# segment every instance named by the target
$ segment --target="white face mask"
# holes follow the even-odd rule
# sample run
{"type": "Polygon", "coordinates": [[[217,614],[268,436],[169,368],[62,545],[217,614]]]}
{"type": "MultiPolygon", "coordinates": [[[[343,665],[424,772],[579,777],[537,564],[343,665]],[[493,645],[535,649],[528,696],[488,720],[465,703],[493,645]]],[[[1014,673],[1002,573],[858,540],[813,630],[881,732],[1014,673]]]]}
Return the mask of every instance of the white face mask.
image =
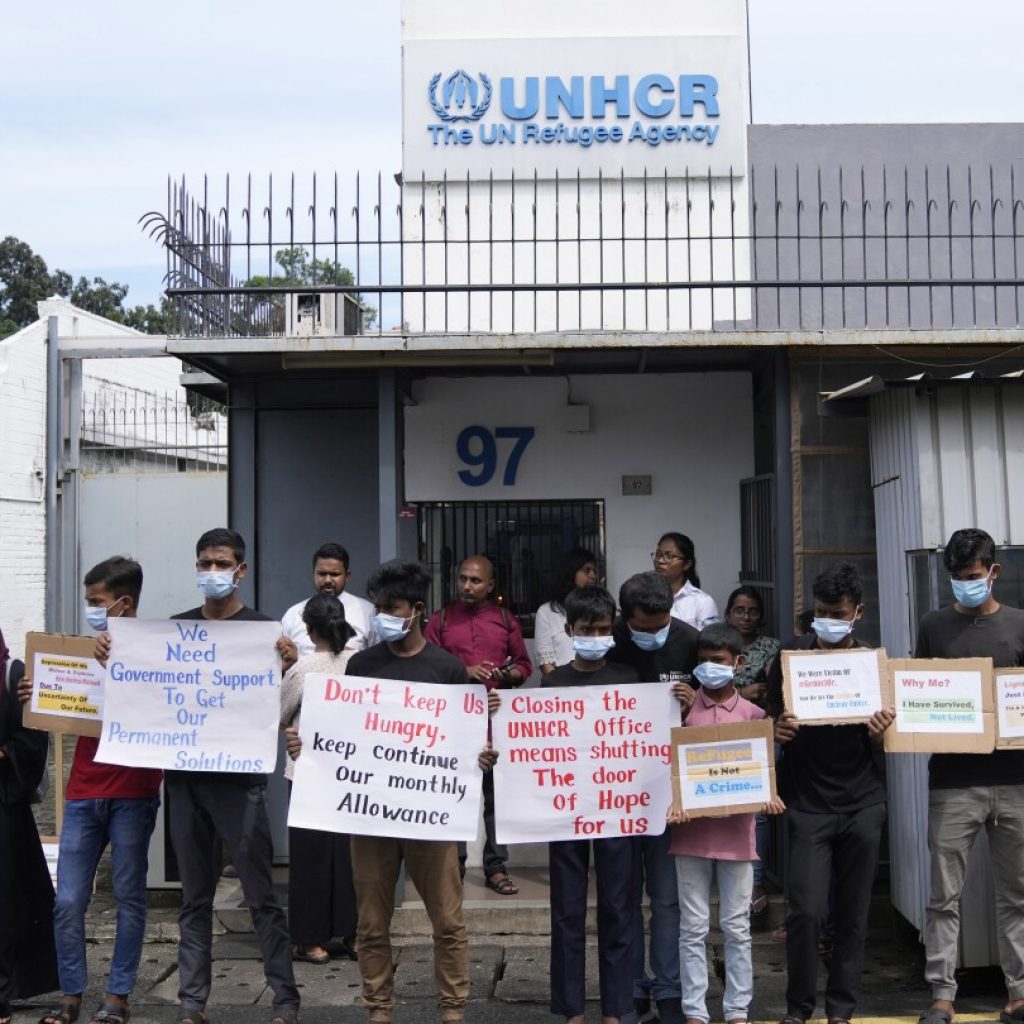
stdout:
{"type": "Polygon", "coordinates": [[[235,569],[222,571],[197,572],[197,585],[205,598],[222,599],[228,597],[238,585],[235,579],[235,569]]]}
{"type": "Polygon", "coordinates": [[[812,623],[812,628],[821,641],[831,644],[837,644],[846,638],[853,630],[856,620],[847,620],[827,618],[813,618],[812,623]]]}
{"type": "Polygon", "coordinates": [[[385,613],[376,613],[373,620],[373,627],[376,634],[381,640],[388,642],[395,642],[404,638],[410,631],[415,615],[407,619],[385,613]]]}

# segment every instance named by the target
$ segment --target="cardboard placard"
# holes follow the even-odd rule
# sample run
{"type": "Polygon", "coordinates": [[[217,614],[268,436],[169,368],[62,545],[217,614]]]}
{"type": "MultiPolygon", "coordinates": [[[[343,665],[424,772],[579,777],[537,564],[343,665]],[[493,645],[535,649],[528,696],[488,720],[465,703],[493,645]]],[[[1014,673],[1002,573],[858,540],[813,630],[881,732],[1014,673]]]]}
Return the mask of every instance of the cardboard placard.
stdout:
{"type": "Polygon", "coordinates": [[[769,718],[753,722],[741,722],[718,725],[673,728],[671,736],[671,763],[673,800],[690,818],[717,817],[759,812],[766,803],[777,796],[775,773],[773,724],[769,718]]]}
{"type": "Polygon", "coordinates": [[[101,732],[106,671],[94,658],[95,638],[35,632],[26,633],[25,659],[26,675],[33,683],[32,699],[23,706],[23,722],[26,727],[49,732],[98,737],[101,732]]]}
{"type": "Polygon", "coordinates": [[[990,753],[995,749],[996,735],[992,660],[988,658],[964,658],[960,659],[897,659],[889,662],[890,705],[896,710],[896,721],[884,732],[884,748],[887,753],[990,753]]]}
{"type": "Polygon", "coordinates": [[[1024,748],[1024,668],[996,669],[993,673],[996,709],[996,726],[997,732],[996,749],[1009,749],[1024,748]]]}
{"type": "Polygon", "coordinates": [[[864,723],[886,705],[888,660],[884,649],[849,648],[836,650],[782,651],[782,665],[785,707],[804,725],[864,723]]]}

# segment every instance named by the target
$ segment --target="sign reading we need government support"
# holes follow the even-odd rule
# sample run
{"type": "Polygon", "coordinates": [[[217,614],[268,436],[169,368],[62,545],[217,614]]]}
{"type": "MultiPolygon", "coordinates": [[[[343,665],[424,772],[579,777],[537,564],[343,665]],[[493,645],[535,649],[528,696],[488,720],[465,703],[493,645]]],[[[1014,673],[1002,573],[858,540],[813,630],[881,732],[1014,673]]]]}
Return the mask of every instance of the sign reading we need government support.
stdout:
{"type": "Polygon", "coordinates": [[[96,760],[125,766],[193,771],[264,773],[273,771],[277,757],[280,708],[280,661],[274,645],[282,633],[278,622],[204,620],[144,620],[119,618],[108,621],[112,644],[105,694],[104,722],[96,760]]]}
{"type": "Polygon", "coordinates": [[[670,739],[672,724],[680,720],[680,708],[667,683],[557,687],[517,692],[503,691],[501,707],[493,719],[493,744],[500,754],[495,769],[496,839],[501,843],[610,838],[628,835],[657,835],[665,831],[665,816],[671,802],[670,739]]]}
{"type": "Polygon", "coordinates": [[[482,783],[478,757],[487,740],[487,692],[482,683],[464,687],[312,673],[304,681],[300,731],[304,746],[296,763],[288,819],[289,827],[376,836],[432,840],[474,840],[477,834],[482,783]]]}

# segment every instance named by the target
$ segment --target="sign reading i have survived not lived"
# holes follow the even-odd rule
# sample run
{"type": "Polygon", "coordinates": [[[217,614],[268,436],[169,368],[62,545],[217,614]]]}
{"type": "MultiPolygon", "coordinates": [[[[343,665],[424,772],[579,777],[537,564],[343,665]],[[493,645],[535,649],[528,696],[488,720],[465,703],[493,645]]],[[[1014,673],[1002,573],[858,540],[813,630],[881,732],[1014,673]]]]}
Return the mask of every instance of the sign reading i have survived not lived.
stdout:
{"type": "Polygon", "coordinates": [[[474,840],[477,834],[482,783],[478,757],[487,740],[487,692],[483,684],[456,686],[312,673],[304,681],[300,729],[303,747],[295,766],[288,821],[289,827],[365,835],[433,840],[474,840]]]}
{"type": "Polygon", "coordinates": [[[282,631],[278,622],[201,620],[144,620],[119,618],[108,621],[112,643],[105,694],[104,723],[96,760],[125,766],[196,771],[266,773],[274,770],[277,757],[280,709],[280,660],[274,646],[282,631]]]}
{"type": "Polygon", "coordinates": [[[937,753],[990,753],[995,747],[996,735],[992,679],[992,660],[988,658],[963,658],[959,659],[905,659],[890,661],[890,683],[896,720],[884,733],[885,752],[937,753]]]}

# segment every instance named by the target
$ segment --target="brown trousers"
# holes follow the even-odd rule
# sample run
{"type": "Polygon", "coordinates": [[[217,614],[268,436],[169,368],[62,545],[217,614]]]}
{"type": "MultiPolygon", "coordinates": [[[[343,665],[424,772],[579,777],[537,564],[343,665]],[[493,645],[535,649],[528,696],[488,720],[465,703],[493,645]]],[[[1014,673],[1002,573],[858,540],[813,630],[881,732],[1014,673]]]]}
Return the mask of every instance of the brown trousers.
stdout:
{"type": "Polygon", "coordinates": [[[364,1005],[369,1009],[371,1022],[390,1020],[395,1003],[393,992],[393,960],[390,932],[396,886],[401,865],[404,860],[408,875],[422,899],[433,928],[435,973],[440,1021],[462,1021],[469,990],[468,943],[462,911],[462,886],[455,843],[352,835],[351,843],[352,864],[358,911],[357,942],[364,1005]]]}

